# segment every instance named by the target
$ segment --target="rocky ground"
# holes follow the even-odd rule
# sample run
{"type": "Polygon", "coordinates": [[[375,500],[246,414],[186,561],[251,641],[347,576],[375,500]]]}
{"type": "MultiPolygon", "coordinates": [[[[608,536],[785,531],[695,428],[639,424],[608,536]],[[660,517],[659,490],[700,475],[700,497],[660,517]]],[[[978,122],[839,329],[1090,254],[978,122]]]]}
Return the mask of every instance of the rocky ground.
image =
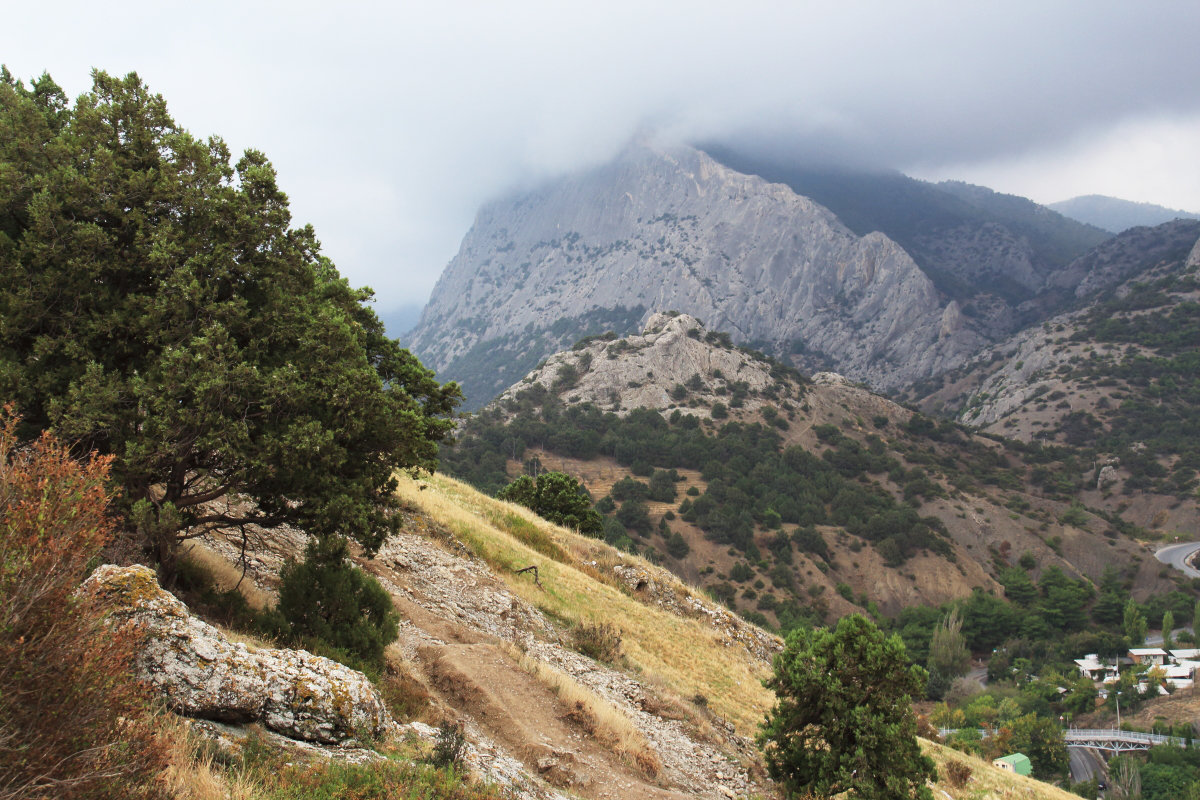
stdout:
{"type": "MultiPolygon", "coordinates": [[[[388,651],[430,694],[433,706],[424,716],[429,722],[454,721],[462,724],[469,743],[465,759],[482,778],[511,788],[516,796],[543,800],[568,795],[587,798],[723,798],[771,795],[752,744],[721,719],[625,670],[594,660],[568,647],[566,630],[524,600],[511,593],[490,567],[421,513],[409,513],[404,530],[361,566],[375,575],[392,596],[401,617],[400,638],[388,651]],[[583,690],[593,705],[582,711],[572,696],[547,683],[547,673],[583,690]],[[632,743],[619,744],[607,729],[632,723],[632,743]]],[[[730,646],[742,647],[767,663],[780,641],[739,619],[721,607],[678,591],[668,575],[646,566],[617,564],[611,567],[611,579],[622,582],[647,602],[686,616],[710,619],[730,646]]],[[[258,591],[271,592],[280,564],[300,551],[299,532],[284,530],[277,535],[257,533],[255,549],[245,560],[245,577],[258,591]]],[[[205,546],[240,569],[242,549],[238,538],[210,540],[205,546]]],[[[433,741],[437,729],[419,721],[395,729],[393,733],[433,741]]]]}

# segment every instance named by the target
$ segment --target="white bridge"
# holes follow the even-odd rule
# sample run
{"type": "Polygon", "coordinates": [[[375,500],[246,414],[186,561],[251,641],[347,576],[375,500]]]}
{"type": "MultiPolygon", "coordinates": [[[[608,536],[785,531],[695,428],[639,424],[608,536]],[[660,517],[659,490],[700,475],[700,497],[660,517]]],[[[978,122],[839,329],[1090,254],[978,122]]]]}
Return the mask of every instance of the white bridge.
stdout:
{"type": "MultiPolygon", "coordinates": [[[[1081,747],[1107,751],[1115,753],[1150,749],[1152,747],[1165,745],[1183,747],[1188,747],[1190,742],[1187,738],[1112,729],[1082,729],[1070,728],[1062,731],[1064,744],[1070,747],[1081,747]]],[[[943,739],[958,732],[958,729],[938,729],[943,739]]],[[[979,729],[980,738],[986,738],[992,734],[989,729],[979,729]]]]}
{"type": "Polygon", "coordinates": [[[1067,746],[1091,748],[1119,753],[1124,751],[1147,750],[1152,747],[1166,745],[1188,748],[1190,740],[1186,738],[1113,729],[1068,729],[1063,731],[1063,741],[1067,746]]]}

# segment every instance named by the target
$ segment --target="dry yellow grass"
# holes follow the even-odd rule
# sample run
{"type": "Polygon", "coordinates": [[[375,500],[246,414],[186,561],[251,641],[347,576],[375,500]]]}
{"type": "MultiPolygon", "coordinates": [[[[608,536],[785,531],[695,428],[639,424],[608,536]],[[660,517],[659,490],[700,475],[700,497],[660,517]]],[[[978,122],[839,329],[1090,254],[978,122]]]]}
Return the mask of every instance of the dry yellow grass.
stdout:
{"type": "Polygon", "coordinates": [[[253,609],[262,610],[271,606],[274,602],[272,595],[259,589],[250,578],[242,579],[242,571],[200,540],[193,540],[183,552],[182,557],[199,565],[211,575],[216,589],[226,591],[236,588],[253,609]]]}
{"type": "Polygon", "coordinates": [[[962,753],[946,746],[922,740],[923,751],[933,759],[938,769],[939,781],[935,789],[935,796],[955,800],[1040,800],[1078,800],[1078,796],[1067,791],[1037,780],[1001,771],[989,762],[972,755],[962,753]],[[971,777],[963,788],[955,788],[945,781],[946,765],[952,761],[967,765],[971,771],[971,777]]]}
{"type": "MultiPolygon", "coordinates": [[[[420,480],[427,490],[417,490],[418,482],[401,477],[398,493],[405,501],[419,508],[452,532],[492,566],[507,583],[511,591],[553,617],[575,625],[603,619],[619,627],[625,656],[636,670],[655,676],[680,696],[706,695],[711,710],[732,722],[744,734],[752,736],[773,699],[761,683],[770,669],[741,648],[726,647],[715,629],[700,620],[682,618],[656,607],[645,605],[619,589],[598,568],[601,558],[610,563],[640,561],[598,542],[547,522],[523,507],[494,500],[449,477],[436,475],[420,480]],[[543,588],[514,574],[516,569],[537,564],[543,588]]],[[[691,592],[685,585],[679,584],[678,591],[691,592]]]]}
{"type": "Polygon", "coordinates": [[[651,745],[626,714],[610,702],[575,680],[569,675],[510,646],[510,653],[524,671],[536,678],[543,685],[553,690],[565,704],[581,712],[587,719],[591,735],[599,742],[653,779],[661,769],[661,762],[651,745]]]}
{"type": "Polygon", "coordinates": [[[214,766],[212,755],[199,745],[186,723],[170,714],[161,714],[161,731],[164,738],[169,744],[169,763],[158,779],[164,787],[167,795],[178,800],[256,800],[262,796],[261,787],[240,772],[214,766]]]}

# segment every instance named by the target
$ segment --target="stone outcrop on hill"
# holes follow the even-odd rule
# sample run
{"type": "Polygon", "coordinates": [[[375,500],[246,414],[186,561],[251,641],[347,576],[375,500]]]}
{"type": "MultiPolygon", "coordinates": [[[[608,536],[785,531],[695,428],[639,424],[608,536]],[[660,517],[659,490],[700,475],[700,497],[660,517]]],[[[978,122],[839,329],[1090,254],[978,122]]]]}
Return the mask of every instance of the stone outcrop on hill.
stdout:
{"type": "MultiPolygon", "coordinates": [[[[689,315],[659,313],[651,316],[641,334],[618,339],[596,339],[574,349],[554,354],[523,380],[502,393],[500,402],[514,398],[524,390],[536,384],[578,402],[591,402],[607,410],[623,413],[636,408],[666,409],[676,404],[670,394],[679,385],[692,384],[684,387],[691,398],[718,399],[717,390],[734,382],[745,382],[749,391],[748,406],[754,408],[765,402],[758,395],[775,381],[771,363],[755,359],[736,349],[712,340],[700,321],[689,315]]],[[[711,416],[709,404],[692,404],[690,412],[702,417],[711,416]]]]}
{"type": "Polygon", "coordinates": [[[438,284],[408,345],[442,377],[463,380],[470,405],[477,407],[525,374],[537,361],[589,333],[634,331],[653,311],[673,309],[692,314],[741,343],[754,343],[814,361],[830,360],[841,373],[881,388],[895,387],[960,363],[983,343],[955,303],[947,300],[902,248],[882,233],[855,236],[831,212],[784,186],[730,170],[696,149],[638,144],[610,164],[484,208],[438,284]]]}
{"type": "Polygon", "coordinates": [[[271,731],[293,739],[328,744],[340,744],[384,734],[392,724],[383,702],[366,676],[333,661],[300,650],[254,649],[230,641],[219,631],[191,615],[183,603],[159,587],[154,572],[144,566],[120,567],[106,564],[95,570],[79,591],[111,610],[110,617],[119,626],[135,625],[144,635],[137,661],[139,676],[160,691],[171,709],[185,716],[234,723],[259,722],[271,731]]]}
{"type": "MultiPolygon", "coordinates": [[[[1091,305],[1052,317],[1039,325],[1030,327],[981,352],[963,367],[971,390],[961,396],[959,409],[952,406],[963,423],[1026,440],[1034,433],[1023,426],[997,427],[998,423],[1050,393],[1063,392],[1069,395],[1057,412],[1040,415],[1047,424],[1073,411],[1091,411],[1090,406],[1109,393],[1101,388],[1085,393],[1061,379],[1057,373],[1068,365],[1090,359],[1094,350],[1108,353],[1114,346],[1089,340],[1072,338],[1081,319],[1087,315],[1091,305]]],[[[1179,220],[1151,228],[1133,228],[1115,237],[1073,263],[1064,274],[1078,277],[1075,292],[1093,302],[1109,297],[1109,291],[1120,297],[1128,293],[1133,283],[1200,267],[1200,221],[1179,220]]],[[[1120,403],[1118,398],[1107,396],[1104,403],[1120,403]]]]}

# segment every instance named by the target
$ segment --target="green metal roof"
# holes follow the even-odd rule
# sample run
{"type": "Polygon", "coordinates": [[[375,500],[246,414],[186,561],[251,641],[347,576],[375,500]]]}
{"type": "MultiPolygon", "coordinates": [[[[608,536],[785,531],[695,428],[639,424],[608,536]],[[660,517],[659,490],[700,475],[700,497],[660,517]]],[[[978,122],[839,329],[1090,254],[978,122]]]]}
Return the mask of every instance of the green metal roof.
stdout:
{"type": "Polygon", "coordinates": [[[1031,774],[1031,764],[1030,760],[1026,755],[1019,753],[1015,753],[996,759],[996,761],[1001,761],[1011,765],[1015,773],[1027,776],[1031,774]]]}

